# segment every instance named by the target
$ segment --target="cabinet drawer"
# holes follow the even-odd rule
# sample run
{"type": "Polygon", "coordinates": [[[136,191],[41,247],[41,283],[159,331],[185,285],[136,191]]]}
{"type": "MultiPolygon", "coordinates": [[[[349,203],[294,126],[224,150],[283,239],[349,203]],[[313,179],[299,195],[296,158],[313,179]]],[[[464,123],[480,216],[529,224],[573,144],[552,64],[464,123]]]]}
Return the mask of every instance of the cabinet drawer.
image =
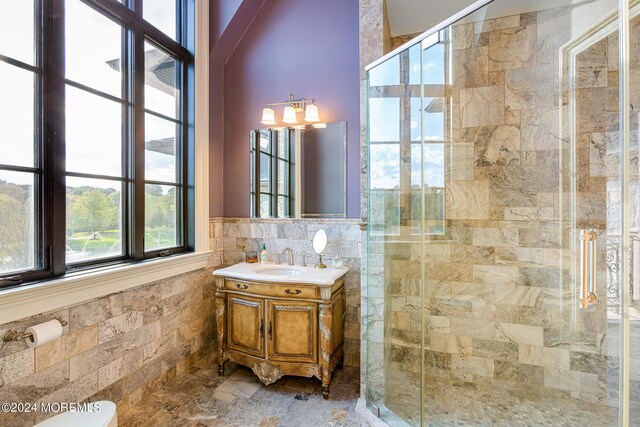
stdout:
{"type": "Polygon", "coordinates": [[[225,289],[249,293],[256,295],[275,297],[298,298],[316,299],[319,298],[319,291],[317,287],[309,286],[304,286],[297,284],[274,284],[250,282],[230,279],[225,279],[225,289]]]}

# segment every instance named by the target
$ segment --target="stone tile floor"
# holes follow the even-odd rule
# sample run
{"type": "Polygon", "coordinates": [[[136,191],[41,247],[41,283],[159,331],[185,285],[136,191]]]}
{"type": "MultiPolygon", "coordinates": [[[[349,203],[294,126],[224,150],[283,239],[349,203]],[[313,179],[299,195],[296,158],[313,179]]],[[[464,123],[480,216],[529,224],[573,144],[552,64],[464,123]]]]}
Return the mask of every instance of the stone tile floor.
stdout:
{"type": "Polygon", "coordinates": [[[156,427],[169,426],[190,427],[194,426],[265,427],[288,426],[324,426],[345,427],[358,426],[355,406],[359,393],[359,372],[356,368],[343,367],[337,368],[332,379],[330,400],[322,399],[320,381],[314,378],[284,377],[275,383],[265,387],[248,368],[227,362],[224,377],[218,377],[217,365],[211,364],[172,380],[123,414],[119,416],[119,427],[150,426],[156,427]]]}

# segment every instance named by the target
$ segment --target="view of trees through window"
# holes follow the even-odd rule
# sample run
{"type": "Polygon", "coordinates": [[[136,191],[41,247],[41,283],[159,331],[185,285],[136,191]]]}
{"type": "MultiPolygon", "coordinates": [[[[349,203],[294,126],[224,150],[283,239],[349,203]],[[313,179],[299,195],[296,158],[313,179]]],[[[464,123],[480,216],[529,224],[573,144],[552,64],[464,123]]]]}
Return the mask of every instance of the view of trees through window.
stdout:
{"type": "Polygon", "coordinates": [[[186,3],[173,0],[163,1],[125,2],[125,8],[133,9],[135,18],[119,3],[109,4],[92,0],[65,0],[53,3],[45,0],[0,1],[0,173],[0,287],[7,286],[7,276],[15,275],[42,278],[63,275],[67,268],[109,261],[147,258],[186,250],[187,219],[183,215],[187,197],[186,178],[191,172],[186,166],[184,154],[192,137],[183,116],[187,99],[184,89],[189,87],[188,67],[193,67],[193,55],[186,46],[188,24],[186,3]],[[58,79],[53,70],[57,66],[65,70],[64,81],[58,79]],[[48,26],[47,36],[43,38],[43,23],[48,26]],[[51,18],[64,14],[63,21],[51,18]]]}
{"type": "Polygon", "coordinates": [[[7,181],[0,174],[0,211],[2,215],[0,222],[0,273],[29,269],[34,264],[33,225],[33,199],[32,195],[33,185],[29,184],[18,184],[7,181]]]}

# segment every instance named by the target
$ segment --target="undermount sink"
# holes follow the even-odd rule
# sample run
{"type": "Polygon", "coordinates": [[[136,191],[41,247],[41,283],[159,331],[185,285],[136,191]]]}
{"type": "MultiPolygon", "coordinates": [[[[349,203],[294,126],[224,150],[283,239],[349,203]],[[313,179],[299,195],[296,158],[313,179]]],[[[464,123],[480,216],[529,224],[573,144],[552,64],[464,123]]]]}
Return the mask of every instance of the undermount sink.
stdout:
{"type": "Polygon", "coordinates": [[[269,267],[265,268],[255,269],[254,272],[258,274],[281,276],[285,275],[286,276],[300,275],[304,271],[298,268],[290,267],[269,267]]]}

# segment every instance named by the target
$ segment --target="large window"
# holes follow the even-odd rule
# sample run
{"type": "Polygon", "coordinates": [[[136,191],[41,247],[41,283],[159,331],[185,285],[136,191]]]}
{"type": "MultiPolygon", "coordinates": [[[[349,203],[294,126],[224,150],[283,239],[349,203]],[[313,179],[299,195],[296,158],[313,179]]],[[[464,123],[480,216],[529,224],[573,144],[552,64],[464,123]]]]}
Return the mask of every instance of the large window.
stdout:
{"type": "Polygon", "coordinates": [[[0,217],[0,287],[60,276],[70,271],[167,255],[192,250],[194,242],[193,205],[193,0],[22,0],[0,2],[0,217]]]}

